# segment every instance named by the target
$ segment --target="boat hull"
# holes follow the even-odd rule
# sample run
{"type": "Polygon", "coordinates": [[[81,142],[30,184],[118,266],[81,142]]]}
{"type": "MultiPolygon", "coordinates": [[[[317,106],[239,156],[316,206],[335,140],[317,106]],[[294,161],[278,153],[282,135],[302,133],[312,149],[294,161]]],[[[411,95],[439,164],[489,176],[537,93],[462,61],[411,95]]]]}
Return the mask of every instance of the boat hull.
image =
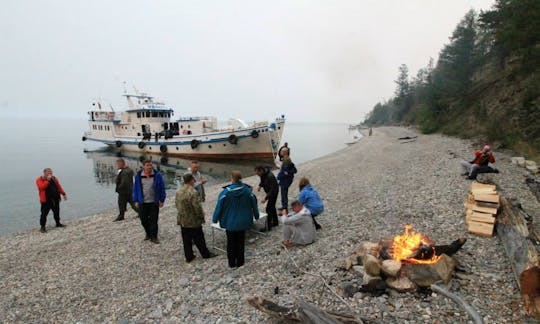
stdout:
{"type": "Polygon", "coordinates": [[[120,151],[135,152],[142,154],[157,154],[190,158],[205,159],[260,159],[275,158],[283,129],[284,123],[278,123],[274,130],[268,127],[250,128],[240,130],[192,135],[175,136],[168,139],[160,138],[156,140],[155,138],[143,140],[141,137],[118,136],[106,138],[96,136],[94,137],[91,132],[85,133],[85,140],[100,142],[120,151]]]}

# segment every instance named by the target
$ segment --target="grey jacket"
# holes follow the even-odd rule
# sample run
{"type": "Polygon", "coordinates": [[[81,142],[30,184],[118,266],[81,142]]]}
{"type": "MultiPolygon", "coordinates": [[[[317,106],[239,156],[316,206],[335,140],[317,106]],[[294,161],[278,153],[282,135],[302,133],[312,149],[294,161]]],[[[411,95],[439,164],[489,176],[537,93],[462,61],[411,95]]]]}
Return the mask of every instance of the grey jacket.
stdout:
{"type": "Polygon", "coordinates": [[[120,194],[127,194],[131,195],[132,194],[133,184],[134,173],[132,169],[128,167],[119,170],[116,179],[116,187],[115,191],[120,194]]]}
{"type": "Polygon", "coordinates": [[[307,208],[303,207],[298,213],[291,212],[288,216],[281,216],[280,220],[284,225],[285,227],[292,226],[292,236],[289,238],[293,243],[302,245],[311,244],[315,240],[316,230],[310,213],[307,208]]]}

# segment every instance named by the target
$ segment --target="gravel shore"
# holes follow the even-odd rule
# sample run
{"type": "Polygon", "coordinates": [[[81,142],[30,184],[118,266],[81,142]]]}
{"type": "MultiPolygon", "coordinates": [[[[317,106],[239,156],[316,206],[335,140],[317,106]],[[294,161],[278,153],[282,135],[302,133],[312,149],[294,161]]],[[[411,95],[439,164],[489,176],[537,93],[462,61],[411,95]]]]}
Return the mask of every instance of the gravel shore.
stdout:
{"type": "MultiPolygon", "coordinates": [[[[184,260],[173,195],[169,196],[160,214],[160,245],[144,241],[143,230],[133,211],[128,211],[126,221],[112,223],[117,211],[93,216],[67,224],[66,228],[51,228],[46,235],[37,230],[0,237],[0,323],[46,323],[61,322],[84,323],[110,322],[127,323],[151,322],[172,323],[278,323],[252,307],[244,299],[251,295],[265,295],[282,305],[291,305],[297,297],[318,304],[325,309],[349,313],[349,308],[325,290],[319,278],[302,273],[288,259],[290,255],[303,270],[319,273],[337,287],[346,275],[337,266],[362,241],[378,241],[402,233],[404,224],[412,224],[415,230],[444,245],[462,236],[469,240],[455,257],[466,272],[451,281],[450,291],[458,294],[475,307],[487,323],[512,323],[529,321],[522,310],[522,301],[510,266],[499,238],[482,238],[467,234],[463,205],[471,183],[458,175],[460,157],[470,158],[476,148],[468,141],[437,135],[422,135],[405,128],[389,127],[374,129],[373,135],[339,152],[298,166],[299,172],[290,191],[290,199],[298,194],[297,181],[306,175],[324,199],[326,212],[317,218],[323,227],[313,245],[290,249],[287,255],[279,246],[281,229],[274,230],[267,235],[248,234],[245,266],[230,271],[224,252],[209,261],[198,258],[188,265],[184,260]],[[414,141],[401,144],[397,137],[418,136],[414,141]]],[[[364,318],[383,323],[466,323],[471,319],[456,303],[437,293],[400,293],[389,291],[381,296],[358,293],[347,302],[364,318]]],[[[523,180],[527,170],[511,165],[509,153],[495,151],[496,166],[502,173],[491,176],[503,196],[518,198],[526,210],[538,220],[540,205],[523,180]]],[[[207,187],[207,201],[204,205],[207,219],[205,230],[207,245],[211,245],[212,237],[209,222],[220,186],[207,187]]],[[[216,232],[217,245],[224,248],[224,233],[216,232]]],[[[243,179],[248,184],[257,185],[258,177],[243,179]]],[[[111,191],[111,200],[117,197],[111,191]]]]}

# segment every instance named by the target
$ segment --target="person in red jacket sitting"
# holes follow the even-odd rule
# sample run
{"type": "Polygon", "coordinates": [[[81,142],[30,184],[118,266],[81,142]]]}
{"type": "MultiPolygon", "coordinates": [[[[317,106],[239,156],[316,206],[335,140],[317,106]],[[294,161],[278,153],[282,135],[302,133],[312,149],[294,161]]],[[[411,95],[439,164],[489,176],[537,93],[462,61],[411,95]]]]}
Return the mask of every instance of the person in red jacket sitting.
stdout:
{"type": "Polygon", "coordinates": [[[474,160],[470,162],[463,160],[461,161],[462,171],[462,175],[467,177],[467,179],[472,180],[476,180],[477,174],[480,173],[499,173],[498,170],[489,166],[489,163],[495,163],[495,159],[489,145],[485,145],[482,149],[475,152],[475,156],[474,160]]]}
{"type": "Polygon", "coordinates": [[[56,223],[56,227],[65,227],[65,225],[60,222],[60,196],[63,196],[64,200],[67,200],[67,196],[58,179],[53,176],[53,172],[51,168],[45,168],[43,171],[43,175],[38,177],[36,180],[36,184],[39,192],[39,199],[41,204],[40,231],[45,234],[46,230],[46,222],[48,213],[52,209],[54,217],[56,223]]]}

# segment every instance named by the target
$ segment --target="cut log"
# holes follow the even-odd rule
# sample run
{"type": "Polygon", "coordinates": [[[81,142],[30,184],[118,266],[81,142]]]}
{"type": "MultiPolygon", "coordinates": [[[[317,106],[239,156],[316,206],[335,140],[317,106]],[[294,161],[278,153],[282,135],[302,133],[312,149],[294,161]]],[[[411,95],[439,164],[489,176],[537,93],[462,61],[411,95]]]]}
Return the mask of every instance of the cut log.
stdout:
{"type": "Polygon", "coordinates": [[[472,211],[472,212],[467,214],[466,219],[467,223],[472,222],[478,222],[483,223],[494,224],[496,220],[495,216],[490,214],[480,213],[472,211]]]}
{"type": "Polygon", "coordinates": [[[477,236],[491,237],[493,236],[494,228],[494,224],[483,223],[479,222],[469,222],[468,225],[468,232],[474,234],[479,235],[477,236]]]}
{"type": "Polygon", "coordinates": [[[501,202],[502,209],[499,217],[498,217],[497,234],[501,239],[507,255],[512,266],[514,274],[524,300],[525,308],[528,314],[536,317],[540,317],[540,252],[539,247],[534,244],[534,236],[529,230],[530,225],[519,210],[502,197],[501,202]]]}
{"type": "Polygon", "coordinates": [[[485,207],[498,209],[500,207],[499,203],[494,203],[478,201],[473,202],[478,206],[481,207],[485,207]]]}
{"type": "Polygon", "coordinates": [[[481,190],[488,191],[496,191],[496,186],[494,185],[478,183],[479,182],[473,182],[471,185],[471,190],[472,192],[477,191],[483,191],[481,190]]]}
{"type": "Polygon", "coordinates": [[[474,211],[490,214],[494,214],[493,215],[497,214],[497,210],[496,208],[484,207],[479,206],[476,204],[468,204],[468,203],[464,206],[468,209],[470,209],[474,211]]]}
{"type": "Polygon", "coordinates": [[[249,304],[259,310],[275,318],[292,321],[306,323],[331,323],[358,324],[363,322],[359,319],[357,319],[352,315],[329,312],[325,311],[314,305],[301,300],[293,307],[284,307],[277,304],[263,296],[253,296],[246,298],[249,304]]]}
{"type": "Polygon", "coordinates": [[[494,203],[498,204],[500,199],[498,194],[485,194],[473,193],[473,194],[475,201],[480,201],[485,202],[494,203]]]}

